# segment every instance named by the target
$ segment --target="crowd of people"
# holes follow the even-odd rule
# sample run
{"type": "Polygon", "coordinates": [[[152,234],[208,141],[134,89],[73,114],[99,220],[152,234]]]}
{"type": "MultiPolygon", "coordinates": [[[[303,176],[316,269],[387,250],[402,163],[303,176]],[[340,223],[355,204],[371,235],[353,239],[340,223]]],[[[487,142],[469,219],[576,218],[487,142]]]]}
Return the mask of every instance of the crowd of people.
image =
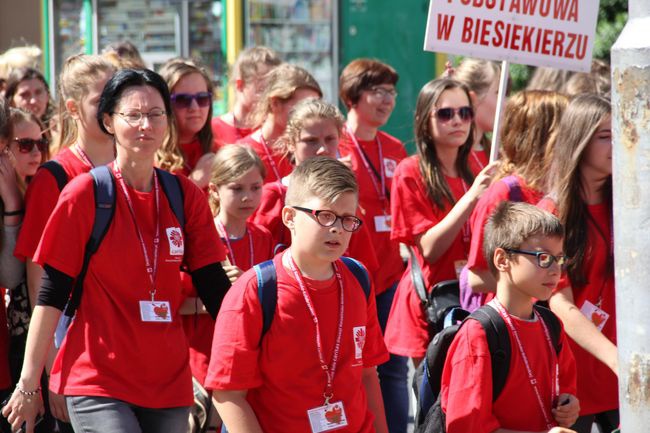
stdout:
{"type": "Polygon", "coordinates": [[[207,429],[232,432],[321,432],[337,429],[352,432],[406,433],[409,420],[408,366],[421,364],[433,335],[413,278],[421,278],[428,289],[443,281],[458,280],[463,307],[471,311],[488,304],[504,319],[513,344],[508,382],[493,401],[489,350],[480,324],[463,325],[449,351],[442,378],[440,400],[447,432],[591,432],[594,425],[608,433],[619,426],[611,187],[611,114],[608,66],[595,61],[592,73],[563,75],[539,67],[528,88],[508,95],[497,161],[488,162],[501,68],[494,62],[466,58],[423,86],[413,109],[415,154],[409,156],[403,142],[382,130],[395,108],[399,70],[376,59],[354,59],[340,72],[339,95],[345,114],[324,99],[320,85],[308,70],[285,62],[267,47],[250,47],[240,54],[229,76],[235,98],[230,113],[213,115],[214,87],[208,71],[194,59],[171,58],[156,72],[147,69],[132,44],[120,43],[99,54],[68,57],[58,77],[56,99],[33,62],[4,68],[0,104],[0,284],[7,300],[0,305],[0,379],[0,396],[4,401],[0,431],[57,432],[186,432],[197,387],[211,393],[215,410],[208,410],[207,429]],[[557,351],[534,303],[544,302],[563,323],[557,351]]]}

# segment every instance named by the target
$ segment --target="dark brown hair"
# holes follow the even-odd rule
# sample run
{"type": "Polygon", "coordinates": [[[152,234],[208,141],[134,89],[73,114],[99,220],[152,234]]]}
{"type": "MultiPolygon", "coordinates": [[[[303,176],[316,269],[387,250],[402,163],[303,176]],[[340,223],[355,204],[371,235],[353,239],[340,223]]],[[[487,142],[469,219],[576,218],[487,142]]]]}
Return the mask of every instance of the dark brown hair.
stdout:
{"type": "Polygon", "coordinates": [[[339,81],[339,95],[341,100],[348,109],[354,105],[359,101],[362,91],[367,90],[374,86],[385,84],[389,84],[396,85],[399,75],[393,67],[378,60],[365,58],[361,58],[354,60],[347,65],[341,73],[339,81]]]}

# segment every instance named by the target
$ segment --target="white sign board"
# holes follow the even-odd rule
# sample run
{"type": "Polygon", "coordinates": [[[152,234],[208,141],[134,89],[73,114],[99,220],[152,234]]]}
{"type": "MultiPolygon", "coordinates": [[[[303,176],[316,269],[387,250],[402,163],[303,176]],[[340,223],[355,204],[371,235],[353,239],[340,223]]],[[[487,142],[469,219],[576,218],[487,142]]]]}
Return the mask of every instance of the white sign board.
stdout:
{"type": "Polygon", "coordinates": [[[493,60],[500,60],[529,65],[550,67],[585,72],[590,71],[599,0],[431,0],[426,31],[424,50],[440,52],[493,60]]]}

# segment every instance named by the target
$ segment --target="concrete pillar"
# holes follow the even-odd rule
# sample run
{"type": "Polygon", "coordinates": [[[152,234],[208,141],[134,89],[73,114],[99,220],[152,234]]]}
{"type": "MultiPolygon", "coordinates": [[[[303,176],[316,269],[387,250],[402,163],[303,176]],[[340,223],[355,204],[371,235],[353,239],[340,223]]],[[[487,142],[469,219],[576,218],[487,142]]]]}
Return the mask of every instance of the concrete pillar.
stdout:
{"type": "Polygon", "coordinates": [[[619,391],[621,418],[621,431],[625,433],[647,432],[650,428],[650,36],[650,0],[629,0],[629,20],[611,52],[612,63],[613,191],[616,280],[617,324],[619,359],[619,391]]]}

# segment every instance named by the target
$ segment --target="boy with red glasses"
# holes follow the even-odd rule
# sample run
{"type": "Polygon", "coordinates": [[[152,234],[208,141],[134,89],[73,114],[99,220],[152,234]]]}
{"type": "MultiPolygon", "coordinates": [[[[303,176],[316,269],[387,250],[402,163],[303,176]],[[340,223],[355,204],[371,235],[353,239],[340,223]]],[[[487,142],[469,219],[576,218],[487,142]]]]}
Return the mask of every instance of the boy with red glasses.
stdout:
{"type": "Polygon", "coordinates": [[[347,248],[352,232],[358,229],[361,223],[355,215],[358,203],[358,188],[353,172],[337,160],[325,157],[315,157],[306,161],[294,170],[283,210],[283,223],[291,230],[292,246],[273,259],[277,281],[277,303],[270,327],[264,333],[262,305],[258,293],[260,276],[252,269],[240,277],[227,294],[216,323],[210,364],[205,386],[213,391],[214,402],[229,432],[251,431],[278,432],[324,432],[341,428],[354,433],[387,432],[383,404],[376,369],[388,356],[377,319],[374,291],[365,294],[360,282],[339,258],[347,248]]]}

